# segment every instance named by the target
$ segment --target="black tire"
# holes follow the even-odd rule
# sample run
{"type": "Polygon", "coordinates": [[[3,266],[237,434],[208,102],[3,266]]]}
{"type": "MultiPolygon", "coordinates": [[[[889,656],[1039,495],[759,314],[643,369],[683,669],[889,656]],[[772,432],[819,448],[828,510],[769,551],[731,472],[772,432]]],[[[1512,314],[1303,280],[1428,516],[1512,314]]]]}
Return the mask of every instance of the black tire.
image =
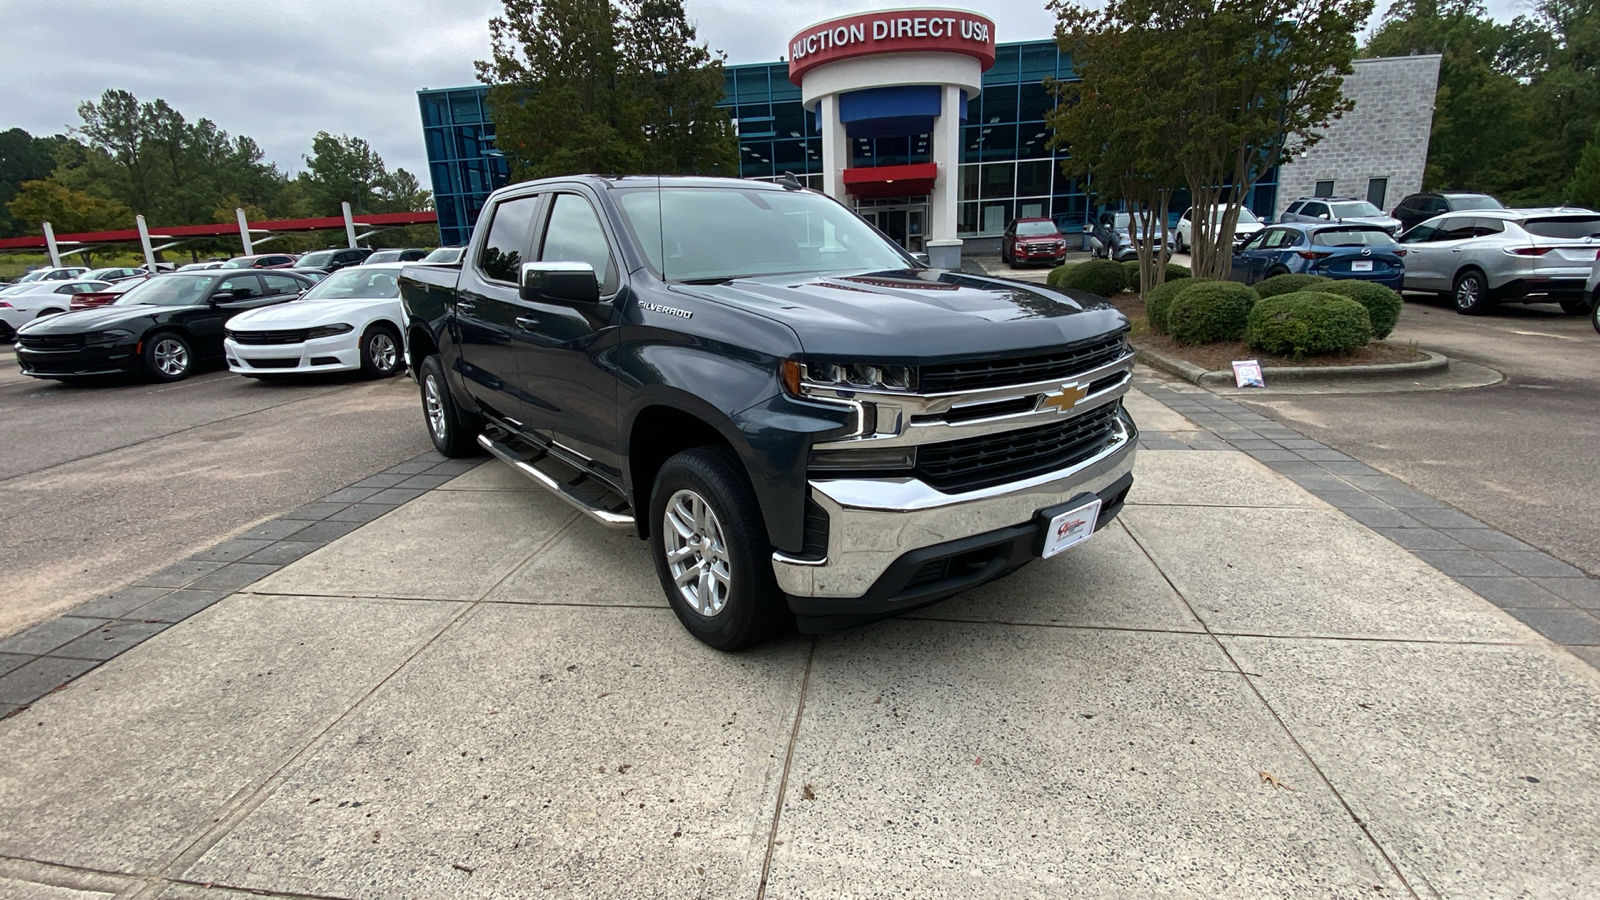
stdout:
{"type": "Polygon", "coordinates": [[[748,480],[734,453],[726,447],[698,447],[668,458],[656,475],[649,506],[650,545],[663,590],[680,622],[695,638],[716,649],[731,651],[756,645],[774,635],[791,617],[772,570],[771,549],[765,525],[748,480]],[[688,537],[667,522],[669,508],[681,520],[685,510],[692,510],[695,497],[709,508],[709,517],[691,516],[694,530],[688,537]],[[668,554],[668,542],[683,542],[676,550],[690,554],[677,562],[682,567],[676,576],[668,554]],[[697,583],[680,590],[676,579],[682,575],[697,583]],[[726,578],[714,577],[719,563],[726,578]]]}
{"type": "Polygon", "coordinates": [[[384,324],[372,324],[363,333],[360,344],[361,358],[361,370],[366,376],[376,378],[389,378],[399,372],[403,364],[403,351],[400,337],[394,329],[384,324]]]}
{"type": "Polygon", "coordinates": [[[1559,302],[1564,313],[1577,316],[1588,315],[1592,311],[1591,304],[1581,297],[1563,299],[1559,302]]]}
{"type": "Polygon", "coordinates": [[[1591,323],[1597,332],[1600,332],[1600,296],[1596,296],[1591,304],[1591,310],[1590,315],[1591,319],[1591,323]]]}
{"type": "Polygon", "coordinates": [[[480,451],[476,440],[484,425],[481,418],[460,408],[452,396],[440,357],[431,355],[422,361],[419,380],[425,423],[432,443],[439,452],[447,457],[454,458],[475,455],[480,451]]]}
{"type": "Polygon", "coordinates": [[[1467,269],[1458,274],[1453,285],[1451,299],[1458,313],[1465,315],[1481,315],[1490,306],[1487,281],[1483,273],[1475,269],[1467,269]]]}
{"type": "Polygon", "coordinates": [[[182,380],[193,372],[195,365],[194,352],[185,338],[173,332],[161,331],[147,336],[143,342],[142,361],[147,374],[157,382],[174,382],[182,380]]]}
{"type": "Polygon", "coordinates": [[[1004,244],[1001,249],[1001,254],[1002,262],[1008,265],[1012,265],[1013,264],[1008,251],[1004,244]]]}
{"type": "Polygon", "coordinates": [[[1267,278],[1290,274],[1289,269],[1282,267],[1276,267],[1267,272],[1265,276],[1267,278]]]}

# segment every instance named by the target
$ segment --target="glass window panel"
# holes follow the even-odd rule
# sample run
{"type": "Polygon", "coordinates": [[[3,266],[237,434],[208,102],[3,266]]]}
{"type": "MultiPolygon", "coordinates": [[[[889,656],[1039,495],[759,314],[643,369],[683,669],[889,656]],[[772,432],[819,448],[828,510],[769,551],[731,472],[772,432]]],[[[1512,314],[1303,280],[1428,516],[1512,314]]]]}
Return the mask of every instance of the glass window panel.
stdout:
{"type": "Polygon", "coordinates": [[[774,174],[771,160],[772,146],[771,141],[740,141],[740,173],[742,177],[766,177],[774,174]]]}
{"type": "Polygon", "coordinates": [[[911,144],[909,137],[876,138],[876,145],[874,154],[879,166],[896,166],[908,164],[910,155],[911,144]]]}
{"type": "Polygon", "coordinates": [[[1045,197],[1043,198],[1019,199],[1017,203],[1017,218],[1040,218],[1045,217],[1051,198],[1045,197]]]}
{"type": "Polygon", "coordinates": [[[741,104],[732,111],[734,118],[742,120],[749,118],[766,118],[772,116],[771,105],[766,103],[751,103],[747,102],[741,104]]]}
{"type": "Polygon", "coordinates": [[[1081,230],[1086,222],[1088,214],[1088,204],[1086,195],[1081,194],[1066,196],[1055,196],[1052,201],[1052,218],[1056,220],[1058,227],[1069,227],[1075,230],[1081,230]]]}
{"type": "Polygon", "coordinates": [[[820,136],[821,132],[820,123],[815,110],[807,109],[805,113],[806,127],[805,134],[809,137],[820,136]]]}
{"type": "Polygon", "coordinates": [[[959,199],[965,201],[979,199],[980,166],[970,164],[959,166],[959,199]]]}
{"type": "Polygon", "coordinates": [[[798,174],[806,171],[807,156],[805,152],[805,144],[803,140],[780,140],[772,142],[773,152],[772,157],[776,173],[781,174],[786,171],[798,174]]]}
{"type": "Polygon", "coordinates": [[[454,124],[478,123],[483,120],[479,105],[476,91],[466,92],[467,91],[449,93],[449,103],[451,111],[452,120],[454,124]]]}
{"type": "Polygon", "coordinates": [[[478,259],[478,266],[489,279],[517,284],[521,264],[528,258],[533,226],[532,218],[537,205],[538,197],[523,197],[501,202],[495,209],[489,231],[478,259]]]}
{"type": "Polygon", "coordinates": [[[982,198],[1010,198],[1015,196],[1015,171],[1016,167],[1014,163],[992,163],[981,166],[981,181],[980,190],[982,198]]]}
{"type": "Polygon", "coordinates": [[[478,139],[478,130],[474,127],[469,126],[456,129],[456,157],[460,159],[476,159],[481,157],[483,149],[478,139]]]}
{"type": "Polygon", "coordinates": [[[423,118],[423,126],[441,126],[449,124],[447,100],[442,96],[435,94],[424,95],[422,100],[423,118]]]}
{"type": "Polygon", "coordinates": [[[1054,107],[1055,99],[1043,83],[1035,82],[1022,84],[1019,89],[1019,121],[1042,121],[1047,113],[1054,107]]]}
{"type": "Polygon", "coordinates": [[[932,142],[931,135],[925,133],[909,137],[909,148],[908,163],[926,163],[932,161],[931,150],[932,142]]]}
{"type": "Polygon", "coordinates": [[[979,215],[979,204],[975,202],[967,202],[959,204],[958,235],[969,235],[974,234],[978,231],[979,215]]]}
{"type": "Polygon", "coordinates": [[[980,233],[989,234],[998,234],[1003,233],[1007,224],[1012,218],[1013,201],[1008,200],[1003,202],[985,202],[980,204],[980,216],[979,227],[980,233]]]}
{"type": "Polygon", "coordinates": [[[799,101],[802,95],[800,87],[789,80],[787,64],[780,64],[769,69],[769,87],[771,98],[774,102],[782,100],[790,100],[799,101]]]}
{"type": "Polygon", "coordinates": [[[766,66],[739,67],[735,72],[739,102],[742,106],[751,102],[765,104],[769,101],[768,70],[766,66]]]}
{"type": "Polygon", "coordinates": [[[591,266],[600,282],[602,294],[608,294],[617,288],[618,278],[607,239],[598,217],[589,202],[579,195],[563,193],[556,196],[549,219],[540,261],[585,262],[591,266]]]}
{"type": "Polygon", "coordinates": [[[450,194],[459,193],[461,189],[459,179],[455,177],[453,167],[446,163],[433,163],[430,169],[433,187],[435,194],[450,194]]]}
{"type": "Polygon", "coordinates": [[[980,122],[984,124],[1005,123],[1012,123],[1017,121],[1018,86],[1014,85],[1001,85],[985,88],[981,95],[982,107],[980,122]]]}
{"type": "Polygon", "coordinates": [[[961,163],[975,163],[981,160],[981,147],[982,129],[978,126],[967,126],[962,128],[962,150],[961,163]]]}
{"type": "Polygon", "coordinates": [[[796,101],[786,103],[773,103],[772,108],[774,119],[771,127],[779,138],[796,137],[802,137],[806,135],[806,118],[804,110],[801,104],[796,101]]]}
{"type": "Polygon", "coordinates": [[[1012,124],[982,126],[982,160],[987,161],[1014,160],[1017,154],[1017,126],[1012,124]]]}
{"type": "Polygon", "coordinates": [[[822,148],[820,139],[810,139],[805,142],[806,146],[806,155],[809,162],[809,170],[816,173],[822,169],[822,148]]]}
{"type": "Polygon", "coordinates": [[[1043,122],[1032,122],[1018,125],[1019,147],[1017,154],[1018,158],[1035,158],[1049,156],[1051,151],[1047,145],[1050,135],[1050,130],[1043,122]]]}
{"type": "Polygon", "coordinates": [[[1042,81],[1042,79],[1056,76],[1057,47],[1053,41],[1029,43],[1020,47],[1020,69],[1019,78],[1025,84],[1031,81],[1042,81]]]}
{"type": "Polygon", "coordinates": [[[428,128],[426,132],[428,154],[431,160],[443,160],[450,159],[452,155],[452,143],[449,139],[448,130],[444,128],[428,128]]]}
{"type": "Polygon", "coordinates": [[[1013,84],[1017,82],[1019,77],[1019,67],[1020,47],[1016,45],[1001,45],[996,48],[996,62],[984,75],[983,80],[986,95],[989,84],[1013,84]]]}
{"type": "Polygon", "coordinates": [[[1066,174],[1058,160],[1053,167],[1054,193],[1061,195],[1070,194],[1080,194],[1085,192],[1085,187],[1078,178],[1066,174]]]}
{"type": "Polygon", "coordinates": [[[736,101],[736,83],[735,74],[732,69],[724,69],[724,86],[723,90],[725,103],[736,101]]]}
{"type": "Polygon", "coordinates": [[[1051,193],[1051,172],[1053,164],[1050,159],[1019,162],[1017,166],[1017,196],[1026,196],[1046,195],[1051,193]]]}

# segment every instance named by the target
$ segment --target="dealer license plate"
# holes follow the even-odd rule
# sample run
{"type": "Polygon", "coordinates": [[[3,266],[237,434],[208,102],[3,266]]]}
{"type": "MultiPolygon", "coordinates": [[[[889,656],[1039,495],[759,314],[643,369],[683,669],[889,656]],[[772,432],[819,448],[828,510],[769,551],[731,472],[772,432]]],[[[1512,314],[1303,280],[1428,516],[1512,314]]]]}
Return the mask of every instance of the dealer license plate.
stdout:
{"type": "Polygon", "coordinates": [[[1102,502],[1098,498],[1086,504],[1054,516],[1048,522],[1041,557],[1048,558],[1082,543],[1093,534],[1102,502]]]}
{"type": "Polygon", "coordinates": [[[1369,272],[1373,271],[1373,260],[1354,260],[1351,265],[1351,270],[1355,272],[1369,272]]]}

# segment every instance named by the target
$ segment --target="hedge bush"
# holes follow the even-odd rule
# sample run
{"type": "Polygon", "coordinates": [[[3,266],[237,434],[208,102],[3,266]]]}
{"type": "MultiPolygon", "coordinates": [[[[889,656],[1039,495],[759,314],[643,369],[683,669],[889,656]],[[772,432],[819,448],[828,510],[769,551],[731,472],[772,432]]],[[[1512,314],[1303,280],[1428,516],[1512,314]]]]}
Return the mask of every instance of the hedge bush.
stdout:
{"type": "Polygon", "coordinates": [[[1252,288],[1233,282],[1207,282],[1190,279],[1171,300],[1165,312],[1167,330],[1174,340],[1184,344],[1199,344],[1242,339],[1244,335],[1251,310],[1258,298],[1252,288]]]}
{"type": "Polygon", "coordinates": [[[1185,266],[1169,263],[1166,267],[1166,281],[1190,278],[1192,275],[1190,268],[1185,266]]]}
{"type": "Polygon", "coordinates": [[[1137,290],[1140,283],[1140,264],[1138,260],[1134,259],[1119,263],[1124,268],[1125,276],[1125,285],[1128,289],[1137,290]]]}
{"type": "Polygon", "coordinates": [[[1370,317],[1365,307],[1355,300],[1335,294],[1301,291],[1261,299],[1249,313],[1245,339],[1253,348],[1298,358],[1354,350],[1369,343],[1373,333],[1370,317]]]}
{"type": "Polygon", "coordinates": [[[1392,289],[1374,283],[1352,279],[1334,281],[1331,285],[1319,286],[1317,291],[1347,297],[1354,300],[1367,309],[1371,322],[1373,336],[1379,340],[1385,339],[1393,330],[1398,320],[1403,304],[1401,296],[1392,289]]]}
{"type": "Polygon", "coordinates": [[[1047,282],[1050,286],[1061,287],[1061,279],[1064,278],[1067,272],[1077,265],[1074,263],[1068,263],[1053,268],[1047,275],[1047,282]]]}
{"type": "Polygon", "coordinates": [[[1058,287],[1081,290],[1103,297],[1110,297],[1126,289],[1127,281],[1123,264],[1110,260],[1090,260],[1070,266],[1061,278],[1058,287]]]}
{"type": "Polygon", "coordinates": [[[1195,279],[1184,277],[1176,280],[1170,279],[1156,287],[1144,296],[1146,316],[1150,326],[1154,331],[1164,334],[1168,333],[1167,320],[1171,303],[1181,290],[1192,285],[1211,282],[1211,279],[1195,279]]]}
{"type": "MultiPolygon", "coordinates": [[[[1137,291],[1140,287],[1140,268],[1137,260],[1122,263],[1126,272],[1126,290],[1137,291]]],[[[1192,277],[1189,268],[1179,265],[1168,263],[1166,267],[1165,282],[1192,277]]]]}
{"type": "Polygon", "coordinates": [[[1332,283],[1332,279],[1306,274],[1284,274],[1267,278],[1254,286],[1258,296],[1264,299],[1298,291],[1319,290],[1321,287],[1332,283]]]}

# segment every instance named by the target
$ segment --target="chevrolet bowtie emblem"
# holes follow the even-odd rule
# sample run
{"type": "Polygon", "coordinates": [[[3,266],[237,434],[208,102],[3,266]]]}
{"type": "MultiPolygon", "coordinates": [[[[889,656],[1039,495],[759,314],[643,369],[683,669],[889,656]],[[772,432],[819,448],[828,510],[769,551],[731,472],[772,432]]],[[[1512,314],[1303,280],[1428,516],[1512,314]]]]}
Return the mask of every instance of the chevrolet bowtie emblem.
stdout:
{"type": "Polygon", "coordinates": [[[1054,409],[1059,412],[1064,413],[1070,411],[1087,396],[1088,391],[1087,387],[1076,384],[1064,384],[1059,392],[1047,393],[1041,397],[1035,411],[1043,411],[1047,409],[1054,409]]]}

